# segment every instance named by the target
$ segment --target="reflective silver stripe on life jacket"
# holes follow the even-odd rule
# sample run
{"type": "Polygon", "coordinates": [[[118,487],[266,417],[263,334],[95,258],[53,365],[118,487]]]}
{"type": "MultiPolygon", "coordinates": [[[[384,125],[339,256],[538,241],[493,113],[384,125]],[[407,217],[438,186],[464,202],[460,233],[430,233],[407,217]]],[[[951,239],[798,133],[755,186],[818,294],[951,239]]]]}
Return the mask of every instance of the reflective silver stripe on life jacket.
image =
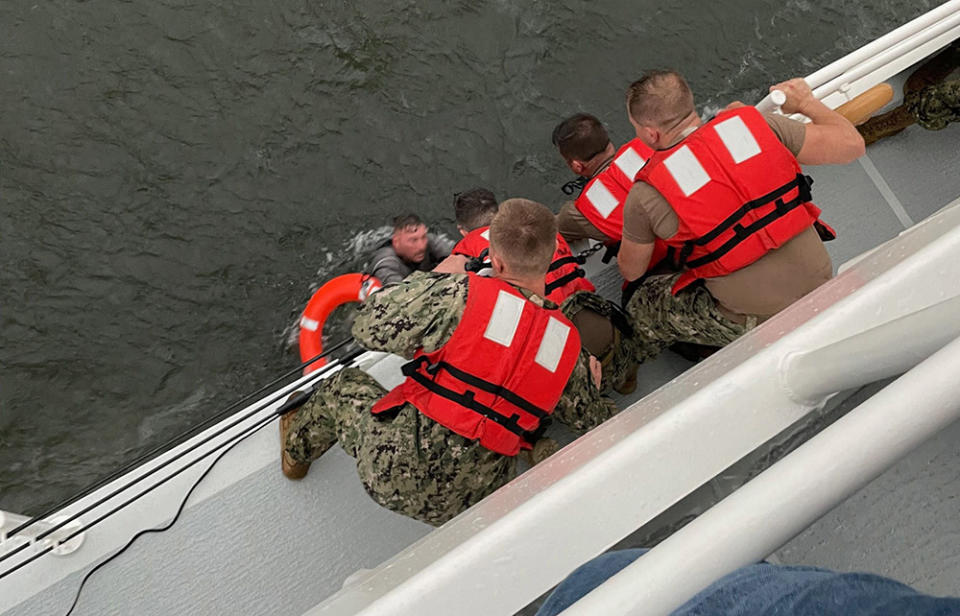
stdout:
{"type": "Polygon", "coordinates": [[[569,326],[561,322],[554,317],[550,317],[534,361],[552,373],[556,371],[558,365],[563,353],[570,330],[569,326]]]}
{"type": "Polygon", "coordinates": [[[761,148],[741,117],[735,116],[714,125],[714,129],[731,155],[734,161],[738,164],[761,153],[761,148]]]}
{"type": "Polygon", "coordinates": [[[524,299],[500,289],[493,311],[485,329],[484,337],[506,347],[511,346],[517,328],[526,303],[524,299]]]}
{"type": "Polygon", "coordinates": [[[628,147],[624,152],[614,160],[614,164],[628,177],[630,181],[635,180],[636,175],[646,162],[633,148],[628,147]]]}
{"type": "Polygon", "coordinates": [[[663,160],[664,165],[686,197],[688,197],[708,183],[711,179],[705,170],[688,146],[684,145],[663,160]]]}
{"type": "Polygon", "coordinates": [[[605,219],[614,211],[619,204],[619,202],[616,198],[602,182],[600,179],[596,179],[591,185],[586,194],[587,199],[597,212],[605,219]]]}

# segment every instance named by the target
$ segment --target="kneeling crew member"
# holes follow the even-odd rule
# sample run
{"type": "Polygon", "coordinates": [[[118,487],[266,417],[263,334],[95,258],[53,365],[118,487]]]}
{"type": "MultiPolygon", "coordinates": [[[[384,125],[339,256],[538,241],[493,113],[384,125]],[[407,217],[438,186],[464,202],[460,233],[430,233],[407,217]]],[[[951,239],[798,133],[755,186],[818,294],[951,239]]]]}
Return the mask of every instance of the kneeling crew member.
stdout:
{"type": "MultiPolygon", "coordinates": [[[[546,277],[547,298],[560,305],[561,311],[576,325],[584,348],[599,359],[603,368],[603,392],[610,388],[624,394],[630,393],[635,389],[637,366],[635,362],[636,350],[632,348],[633,330],[627,317],[617,305],[594,293],[594,287],[585,277],[562,236],[557,234],[558,245],[546,277]]],[[[453,254],[461,254],[476,259],[480,267],[489,271],[489,224],[497,212],[498,205],[492,192],[482,187],[456,194],[454,206],[457,227],[463,238],[453,249],[453,254]]]]}
{"type": "MultiPolygon", "coordinates": [[[[483,188],[475,188],[457,195],[454,204],[457,228],[463,237],[453,248],[452,253],[464,255],[476,259],[481,269],[489,270],[489,226],[498,209],[498,205],[492,192],[483,188]]],[[[559,233],[556,237],[557,247],[547,272],[545,290],[547,299],[560,304],[568,297],[579,291],[594,291],[595,287],[585,277],[585,273],[565,240],[559,233]]]]}
{"type": "Polygon", "coordinates": [[[504,202],[490,226],[492,278],[444,272],[462,269],[466,257],[453,255],[433,273],[417,272],[398,284],[386,287],[360,305],[352,334],[365,348],[395,353],[412,360],[402,369],[407,379],[389,393],[371,377],[351,367],[322,382],[307,404],[282,418],[284,474],[295,479],[304,475],[310,463],[338,440],[345,451],[356,458],[361,482],[374,500],[393,511],[436,525],[447,521],[512,479],[516,473],[516,453],[534,446],[548,417],[555,417],[577,432],[586,432],[618,412],[614,404],[600,394],[600,363],[581,348],[578,332],[555,306],[543,298],[545,274],[555,247],[556,227],[553,215],[543,205],[515,198],[504,202]]]}
{"type": "Polygon", "coordinates": [[[562,205],[557,216],[559,232],[569,241],[592,239],[611,245],[620,241],[622,234],[623,204],[638,172],[654,151],[637,137],[617,149],[611,141],[603,124],[593,115],[578,113],[564,120],[556,126],[552,134],[552,142],[570,169],[579,177],[579,181],[566,185],[574,189],[575,183],[582,186],[577,198],[562,205]]]}
{"type": "Polygon", "coordinates": [[[688,83],[676,72],[652,71],[630,86],[627,96],[628,114],[639,138],[657,150],[639,174],[625,204],[623,239],[618,262],[625,279],[632,280],[645,273],[657,237],[667,241],[672,257],[683,273],[648,277],[626,305],[647,350],[641,361],[676,340],[720,347],[827,281],[832,275],[832,266],[818,231],[833,233],[818,221],[820,210],[811,202],[809,184],[798,164],[847,164],[864,153],[864,141],[850,122],[818,101],[802,78],[773,86],[786,94],[785,113],[802,113],[812,120],[808,126],[781,116],[763,115],[755,109],[735,102],[704,125],[698,117],[688,83]]]}

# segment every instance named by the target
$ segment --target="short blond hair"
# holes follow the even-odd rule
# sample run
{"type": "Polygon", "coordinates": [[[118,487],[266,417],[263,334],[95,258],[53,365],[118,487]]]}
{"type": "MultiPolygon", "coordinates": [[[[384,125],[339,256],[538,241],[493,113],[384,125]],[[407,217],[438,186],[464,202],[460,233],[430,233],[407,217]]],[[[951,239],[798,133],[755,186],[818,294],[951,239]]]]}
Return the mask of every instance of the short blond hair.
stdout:
{"type": "Polygon", "coordinates": [[[693,95],[685,79],[678,72],[667,70],[652,70],[644,74],[641,78],[630,85],[626,96],[629,115],[638,125],[669,128],[695,111],[693,95]]]}
{"type": "Polygon", "coordinates": [[[490,248],[491,254],[499,257],[512,272],[522,276],[545,276],[556,248],[557,226],[553,213],[543,205],[527,199],[513,198],[500,203],[499,209],[490,226],[490,248]]]}

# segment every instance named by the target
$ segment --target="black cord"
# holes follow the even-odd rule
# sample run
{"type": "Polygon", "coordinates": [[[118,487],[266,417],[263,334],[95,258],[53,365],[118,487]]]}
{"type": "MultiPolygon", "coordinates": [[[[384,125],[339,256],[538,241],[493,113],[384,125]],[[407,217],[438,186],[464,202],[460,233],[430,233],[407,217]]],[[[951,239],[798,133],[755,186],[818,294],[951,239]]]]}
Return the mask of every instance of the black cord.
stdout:
{"type": "Polygon", "coordinates": [[[257,425],[256,425],[240,436],[218,455],[191,487],[182,501],[175,515],[171,521],[163,526],[142,530],[137,533],[119,550],[87,572],[81,581],[71,605],[65,616],[72,614],[79,600],[82,591],[89,578],[97,571],[115,559],[130,547],[140,536],[150,533],[158,533],[163,532],[171,528],[179,518],[192,494],[217,463],[231,450],[241,442],[274,420],[276,416],[272,415],[257,425]]]}
{"type": "MultiPolygon", "coordinates": [[[[279,400],[278,396],[222,430],[199,443],[141,477],[131,482],[46,531],[37,536],[35,540],[43,538],[105,502],[174,460],[181,458],[194,449],[259,412],[264,408],[279,400]]],[[[66,542],[83,532],[93,527],[114,514],[180,474],[226,445],[226,441],[215,447],[158,482],[142,491],[61,540],[66,542]]],[[[304,403],[309,396],[300,396],[294,405],[291,401],[284,404],[274,413],[240,437],[242,439],[271,422],[275,416],[287,412],[295,405],[304,403]]],[[[41,550],[29,558],[0,574],[0,580],[52,551],[52,545],[41,550]]],[[[363,349],[357,349],[343,358],[342,363],[348,363],[363,353],[363,349]]],[[[25,543],[2,557],[0,561],[18,552],[30,543],[25,543]]]]}
{"type": "MultiPolygon", "coordinates": [[[[161,451],[165,451],[225,417],[241,405],[316,362],[352,342],[353,338],[346,338],[322,353],[306,361],[257,390],[235,402],[216,414],[141,455],[130,462],[63,501],[59,502],[10,531],[7,538],[12,537],[25,529],[86,496],[143,463],[161,451]]],[[[0,562],[19,550],[0,556],[0,562]]],[[[151,473],[163,467],[156,468],[151,473]]]]}
{"type": "MultiPolygon", "coordinates": [[[[259,406],[249,413],[233,422],[219,431],[196,443],[176,456],[167,460],[141,476],[129,482],[75,513],[43,532],[37,535],[36,540],[42,539],[63,527],[133,486],[161,470],[195,450],[206,443],[262,411],[267,406],[276,402],[282,394],[259,406]]],[[[27,547],[30,543],[25,543],[0,557],[1,562],[13,556],[27,547]]],[[[38,557],[34,557],[9,570],[0,573],[0,579],[38,557]]],[[[184,469],[177,472],[163,480],[157,485],[161,484],[184,469]]],[[[27,527],[29,522],[14,530],[18,530],[27,527]]]]}

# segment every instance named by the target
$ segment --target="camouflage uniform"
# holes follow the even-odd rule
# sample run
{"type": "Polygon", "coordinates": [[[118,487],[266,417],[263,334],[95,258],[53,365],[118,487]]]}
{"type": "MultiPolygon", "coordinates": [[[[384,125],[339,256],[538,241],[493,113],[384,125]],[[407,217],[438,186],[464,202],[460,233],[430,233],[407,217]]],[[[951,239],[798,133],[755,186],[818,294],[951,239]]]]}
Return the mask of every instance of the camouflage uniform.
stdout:
{"type": "MultiPolygon", "coordinates": [[[[387,391],[360,370],[346,368],[322,384],[307,403],[297,411],[284,437],[285,450],[296,462],[314,461],[336,442],[357,459],[357,469],[364,487],[375,501],[392,510],[434,525],[442,524],[512,479],[516,471],[516,458],[500,455],[456,434],[422,414],[408,403],[402,406],[396,416],[377,418],[369,410],[387,391]]],[[[467,276],[415,272],[404,281],[384,288],[363,302],[353,327],[354,338],[368,349],[391,352],[410,359],[419,348],[428,354],[446,344],[461,319],[467,300],[467,276]]],[[[578,432],[588,431],[619,411],[590,381],[587,353],[583,351],[552,416],[578,432]]],[[[525,296],[539,305],[554,307],[552,303],[521,289],[525,296]]]]}
{"type": "Polygon", "coordinates": [[[721,347],[731,342],[757,324],[758,318],[752,315],[742,324],[732,321],[719,310],[716,300],[701,283],[693,283],[674,296],[671,289],[681,273],[649,276],[635,291],[626,306],[626,310],[636,331],[634,343],[637,350],[636,360],[641,363],[656,356],[661,350],[675,342],[686,342],[703,345],[721,347]]]}
{"type": "MultiPolygon", "coordinates": [[[[580,291],[567,298],[560,307],[566,317],[577,324],[577,315],[584,310],[588,310],[601,316],[609,325],[609,346],[604,350],[599,350],[594,353],[602,363],[602,377],[601,388],[604,392],[621,387],[627,381],[635,377],[637,367],[636,358],[641,350],[638,346],[631,320],[616,304],[592,292],[580,291]]],[[[586,348],[590,346],[583,332],[580,333],[586,348]]]]}
{"type": "Polygon", "coordinates": [[[960,121],[960,80],[951,80],[938,84],[925,87],[917,91],[908,93],[905,98],[905,108],[916,120],[919,125],[928,130],[941,130],[952,122],[960,121]]]}
{"type": "Polygon", "coordinates": [[[896,134],[915,123],[929,130],[941,130],[951,122],[960,121],[960,81],[944,81],[960,64],[960,41],[954,41],[951,45],[923,64],[909,76],[904,85],[904,103],[892,110],[874,117],[857,127],[868,146],[879,139],[896,134]]]}

